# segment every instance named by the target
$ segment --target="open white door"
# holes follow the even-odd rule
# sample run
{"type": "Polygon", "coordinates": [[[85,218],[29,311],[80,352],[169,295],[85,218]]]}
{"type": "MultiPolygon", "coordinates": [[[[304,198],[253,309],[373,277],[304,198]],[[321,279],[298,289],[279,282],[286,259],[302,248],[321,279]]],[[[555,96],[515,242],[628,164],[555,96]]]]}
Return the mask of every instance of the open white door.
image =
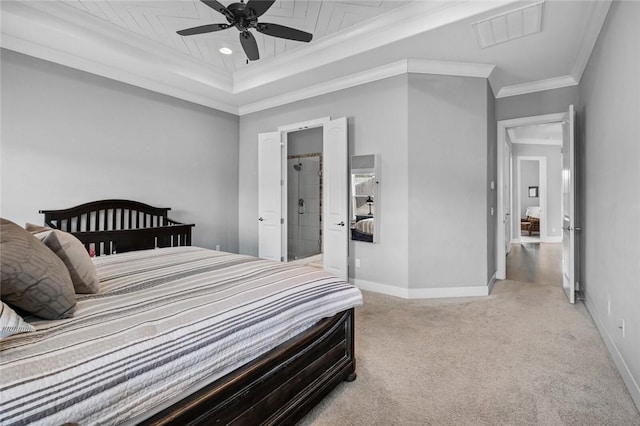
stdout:
{"type": "Polygon", "coordinates": [[[575,303],[575,295],[577,276],[577,265],[578,255],[576,237],[575,231],[581,229],[577,226],[576,197],[577,193],[575,147],[574,133],[575,125],[575,113],[573,105],[570,105],[567,115],[567,119],[563,123],[563,147],[562,151],[563,157],[563,247],[563,287],[571,304],[575,303]]]}
{"type": "Polygon", "coordinates": [[[324,125],[323,140],[323,215],[322,219],[323,227],[324,254],[323,259],[325,269],[340,278],[348,280],[348,168],[347,118],[343,117],[332,121],[324,125]]]}
{"type": "Polygon", "coordinates": [[[258,204],[259,220],[259,257],[277,261],[281,261],[282,251],[282,181],[281,177],[282,171],[282,145],[280,132],[270,132],[258,134],[258,154],[259,158],[258,171],[258,185],[259,199],[258,204]]]}
{"type": "Polygon", "coordinates": [[[508,143],[506,141],[504,145],[503,164],[503,171],[504,175],[503,186],[503,201],[504,199],[503,210],[504,241],[505,247],[505,254],[509,253],[511,248],[512,232],[513,227],[512,223],[511,212],[511,151],[508,143]]]}

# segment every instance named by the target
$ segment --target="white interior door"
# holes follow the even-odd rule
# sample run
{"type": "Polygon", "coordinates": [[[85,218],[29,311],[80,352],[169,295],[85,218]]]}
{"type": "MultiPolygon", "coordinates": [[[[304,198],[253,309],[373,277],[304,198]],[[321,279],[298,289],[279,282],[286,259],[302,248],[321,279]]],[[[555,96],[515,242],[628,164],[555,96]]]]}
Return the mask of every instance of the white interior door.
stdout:
{"type": "Polygon", "coordinates": [[[323,236],[324,246],[323,263],[326,270],[343,279],[348,281],[348,154],[347,131],[347,118],[343,117],[332,121],[324,125],[323,140],[323,236]]]}
{"type": "Polygon", "coordinates": [[[562,151],[563,157],[563,247],[563,287],[571,304],[575,302],[575,295],[577,276],[577,264],[578,254],[576,238],[576,230],[579,230],[576,221],[577,216],[576,207],[577,184],[575,172],[576,168],[574,131],[575,127],[575,114],[573,105],[571,105],[567,114],[567,118],[563,124],[563,147],[562,151]]]}
{"type": "Polygon", "coordinates": [[[512,233],[511,204],[511,151],[509,145],[505,142],[504,146],[503,163],[504,182],[503,183],[503,201],[504,199],[503,218],[504,234],[505,254],[509,254],[511,247],[512,233]]]}
{"type": "Polygon", "coordinates": [[[259,158],[258,171],[258,183],[259,199],[258,204],[259,220],[259,257],[277,261],[281,261],[282,251],[282,204],[282,145],[280,132],[270,132],[258,134],[258,154],[259,158]]]}

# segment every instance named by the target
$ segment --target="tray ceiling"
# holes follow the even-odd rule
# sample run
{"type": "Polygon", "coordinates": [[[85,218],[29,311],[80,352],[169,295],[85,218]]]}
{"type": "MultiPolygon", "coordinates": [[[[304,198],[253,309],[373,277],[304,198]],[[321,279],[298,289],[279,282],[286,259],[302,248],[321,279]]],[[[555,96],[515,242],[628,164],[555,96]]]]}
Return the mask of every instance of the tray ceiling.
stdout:
{"type": "MultiPolygon", "coordinates": [[[[222,71],[233,72],[252,65],[247,63],[239,41],[239,32],[234,28],[218,32],[185,37],[177,35],[176,30],[214,23],[227,23],[223,16],[198,0],[171,1],[75,0],[61,2],[66,5],[171,48],[176,51],[190,56],[222,71]],[[218,51],[223,47],[228,47],[234,52],[230,55],[224,55],[218,51]]],[[[324,0],[279,0],[261,17],[260,21],[284,25],[312,33],[316,39],[335,33],[399,7],[407,6],[412,0],[350,0],[346,1],[324,0]]],[[[301,47],[304,43],[267,36],[252,30],[258,44],[261,58],[275,57],[285,52],[301,47]]],[[[222,0],[222,4],[227,5],[233,2],[222,0]]]]}
{"type": "MultiPolygon", "coordinates": [[[[612,1],[504,0],[279,0],[261,17],[261,21],[289,26],[315,34],[310,44],[273,38],[254,31],[262,59],[247,64],[235,29],[186,37],[177,35],[176,30],[225,21],[224,17],[198,0],[4,0],[0,2],[2,22],[0,43],[2,47],[235,114],[245,114],[392,76],[409,73],[429,73],[487,78],[496,96],[502,97],[578,84],[612,1]],[[540,32],[518,34],[513,39],[483,48],[478,40],[478,23],[492,22],[492,37],[511,31],[509,22],[527,14],[518,11],[538,10],[540,14],[540,32]],[[220,47],[230,47],[235,53],[227,57],[219,52],[220,47]]],[[[226,6],[233,1],[221,0],[226,6]]]]}

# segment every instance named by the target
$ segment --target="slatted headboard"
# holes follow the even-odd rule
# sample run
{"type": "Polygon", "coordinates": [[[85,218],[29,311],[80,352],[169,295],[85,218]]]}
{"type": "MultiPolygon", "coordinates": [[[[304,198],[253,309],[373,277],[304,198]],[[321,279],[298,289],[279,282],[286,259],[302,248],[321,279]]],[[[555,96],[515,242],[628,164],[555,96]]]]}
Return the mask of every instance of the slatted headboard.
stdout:
{"type": "Polygon", "coordinates": [[[195,224],[183,224],[167,217],[170,208],[160,208],[134,201],[113,199],[90,202],[67,209],[59,210],[41,210],[46,225],[53,228],[72,233],[84,244],[88,251],[94,249],[96,255],[102,255],[160,247],[186,246],[191,245],[191,229],[195,224]]]}

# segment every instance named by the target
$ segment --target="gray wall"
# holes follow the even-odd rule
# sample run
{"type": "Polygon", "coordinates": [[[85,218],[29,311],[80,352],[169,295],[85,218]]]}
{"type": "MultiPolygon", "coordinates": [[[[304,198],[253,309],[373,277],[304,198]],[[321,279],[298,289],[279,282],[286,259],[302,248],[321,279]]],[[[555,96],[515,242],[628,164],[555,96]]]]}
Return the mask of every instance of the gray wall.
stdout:
{"type": "Polygon", "coordinates": [[[408,158],[409,180],[409,276],[410,288],[483,286],[487,284],[487,163],[488,107],[487,83],[485,79],[415,74],[409,74],[409,143],[408,158]]]}
{"type": "Polygon", "coordinates": [[[601,326],[606,342],[615,345],[614,357],[617,352],[627,366],[617,363],[637,403],[640,408],[640,311],[640,173],[640,50],[637,45],[640,38],[640,2],[613,2],[605,23],[580,84],[580,104],[578,111],[581,177],[582,237],[583,253],[581,276],[590,313],[601,326]],[[626,337],[622,336],[618,323],[622,318],[626,323],[626,337]],[[610,300],[611,314],[606,309],[610,300]],[[633,376],[635,386],[627,373],[633,376]]]}
{"type": "Polygon", "coordinates": [[[288,155],[294,155],[323,152],[323,131],[322,127],[317,127],[288,133],[287,138],[287,150],[288,155]]]}
{"type": "Polygon", "coordinates": [[[487,267],[487,281],[488,283],[496,272],[496,246],[498,218],[497,207],[497,129],[495,114],[495,105],[496,101],[489,83],[487,80],[486,84],[487,98],[487,176],[486,180],[487,200],[487,267]],[[490,186],[493,181],[493,188],[490,186]]]}
{"type": "MultiPolygon", "coordinates": [[[[515,202],[517,195],[515,191],[517,183],[516,179],[518,171],[517,156],[533,156],[546,157],[547,169],[546,219],[547,221],[547,236],[552,237],[561,238],[562,234],[562,160],[561,147],[559,146],[528,144],[512,144],[514,185],[513,190],[514,209],[518,209],[515,202]]],[[[520,229],[519,220],[517,216],[513,222],[514,227],[512,232],[514,237],[520,235],[520,229]]],[[[534,199],[529,199],[526,191],[523,195],[523,201],[535,200],[536,204],[540,202],[540,198],[534,199]]]]}
{"type": "Polygon", "coordinates": [[[3,49],[1,53],[2,124],[1,165],[1,215],[23,226],[25,222],[43,223],[43,218],[38,209],[58,209],[104,198],[121,198],[137,200],[153,205],[172,208],[171,217],[179,221],[195,223],[193,242],[197,245],[213,248],[220,243],[222,250],[237,251],[238,155],[238,117],[3,49]]]}
{"type": "Polygon", "coordinates": [[[407,194],[408,188],[407,153],[407,76],[403,75],[367,84],[247,115],[240,117],[239,208],[239,236],[240,252],[253,255],[258,254],[258,182],[257,171],[258,167],[257,144],[258,133],[277,130],[278,126],[301,122],[328,116],[335,118],[346,116],[348,120],[349,155],[379,154],[380,162],[380,234],[379,243],[350,242],[350,277],[404,288],[408,285],[407,272],[408,245],[407,240],[407,194]],[[358,257],[361,261],[361,268],[355,269],[354,261],[358,257]]]}
{"type": "Polygon", "coordinates": [[[525,117],[549,114],[555,113],[566,112],[570,104],[577,105],[578,101],[578,85],[569,87],[544,91],[509,97],[496,99],[495,104],[495,115],[497,121],[525,117]]]}

